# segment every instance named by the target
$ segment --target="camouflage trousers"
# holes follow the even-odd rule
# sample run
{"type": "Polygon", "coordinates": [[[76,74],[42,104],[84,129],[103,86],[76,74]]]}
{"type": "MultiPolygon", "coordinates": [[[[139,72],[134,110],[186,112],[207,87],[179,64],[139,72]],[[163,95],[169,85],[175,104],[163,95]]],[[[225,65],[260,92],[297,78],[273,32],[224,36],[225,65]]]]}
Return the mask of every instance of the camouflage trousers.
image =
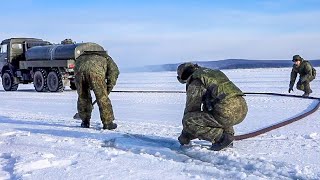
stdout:
{"type": "Polygon", "coordinates": [[[219,140],[223,132],[234,134],[233,126],[243,121],[247,113],[248,109],[245,99],[241,96],[236,96],[238,97],[233,97],[222,101],[215,104],[213,112],[199,111],[201,112],[190,112],[184,115],[182,122],[183,126],[183,131],[187,133],[193,139],[197,138],[209,141],[213,143],[219,140]]]}
{"type": "Polygon", "coordinates": [[[93,107],[92,104],[92,99],[90,91],[92,89],[95,95],[98,106],[99,107],[100,117],[103,124],[107,124],[112,122],[115,119],[111,102],[108,96],[107,87],[104,76],[99,74],[89,73],[85,73],[81,72],[83,73],[77,73],[75,79],[76,77],[76,85],[77,89],[78,97],[77,107],[80,118],[84,121],[90,121],[93,107]]]}
{"type": "Polygon", "coordinates": [[[299,81],[297,83],[296,87],[297,89],[305,92],[310,94],[311,92],[312,94],[312,91],[310,87],[310,82],[314,79],[316,78],[312,77],[310,81],[307,81],[301,82],[301,79],[299,79],[299,81]]]}

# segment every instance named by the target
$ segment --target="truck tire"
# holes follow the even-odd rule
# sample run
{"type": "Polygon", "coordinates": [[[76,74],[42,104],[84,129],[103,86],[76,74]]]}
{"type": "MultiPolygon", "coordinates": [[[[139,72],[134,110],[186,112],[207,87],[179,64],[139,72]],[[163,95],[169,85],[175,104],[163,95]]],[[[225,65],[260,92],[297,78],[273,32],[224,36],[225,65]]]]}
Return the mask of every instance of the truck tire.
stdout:
{"type": "Polygon", "coordinates": [[[42,69],[37,69],[39,70],[35,71],[33,79],[34,87],[37,92],[46,92],[48,90],[47,83],[47,74],[46,70],[42,69]]]}
{"type": "Polygon", "coordinates": [[[5,91],[16,91],[18,88],[18,84],[14,84],[14,82],[12,74],[9,72],[4,72],[2,76],[2,84],[5,91]]]}
{"type": "Polygon", "coordinates": [[[47,85],[50,92],[62,92],[64,89],[61,73],[56,69],[51,69],[53,70],[48,73],[47,81],[47,85]]]}
{"type": "Polygon", "coordinates": [[[73,90],[77,90],[77,88],[74,82],[70,82],[70,89],[73,90]]]}

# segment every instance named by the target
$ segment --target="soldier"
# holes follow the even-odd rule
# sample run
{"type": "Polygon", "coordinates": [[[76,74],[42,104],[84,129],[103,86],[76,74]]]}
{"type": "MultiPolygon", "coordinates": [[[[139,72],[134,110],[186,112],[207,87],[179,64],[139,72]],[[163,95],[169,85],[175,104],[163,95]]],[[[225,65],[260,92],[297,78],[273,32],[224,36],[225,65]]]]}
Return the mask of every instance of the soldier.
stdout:
{"type": "Polygon", "coordinates": [[[65,40],[61,41],[61,44],[75,44],[74,40],[73,42],[72,39],[63,39],[65,40]]]}
{"type": "Polygon", "coordinates": [[[92,89],[95,95],[97,103],[99,107],[100,115],[101,120],[103,125],[103,129],[111,130],[117,128],[117,124],[112,122],[115,120],[114,115],[112,107],[111,102],[108,96],[111,91],[115,85],[119,74],[118,68],[116,64],[110,56],[104,51],[86,51],[77,58],[75,66],[75,74],[78,97],[77,107],[79,115],[82,121],[81,127],[88,128],[90,127],[90,123],[92,108],[92,99],[90,91],[92,89]]]}
{"type": "Polygon", "coordinates": [[[232,146],[234,138],[234,131],[233,126],[243,121],[246,115],[248,110],[246,102],[243,97],[243,93],[235,84],[231,82],[225,74],[219,70],[215,70],[202,67],[192,63],[183,63],[177,67],[178,81],[181,83],[186,83],[187,98],[184,112],[184,116],[182,121],[183,129],[178,139],[181,145],[189,144],[191,140],[196,138],[206,140],[212,142],[211,150],[218,151],[230,146],[232,146]]]}
{"type": "Polygon", "coordinates": [[[291,73],[289,88],[288,92],[291,93],[292,90],[293,92],[293,86],[294,86],[297,75],[299,72],[300,76],[299,80],[297,83],[296,88],[299,90],[304,91],[304,95],[303,93],[302,97],[308,97],[312,91],[310,87],[310,82],[315,79],[316,75],[316,70],[314,69],[309,61],[305,60],[299,55],[294,55],[292,61],[294,62],[291,73]]]}

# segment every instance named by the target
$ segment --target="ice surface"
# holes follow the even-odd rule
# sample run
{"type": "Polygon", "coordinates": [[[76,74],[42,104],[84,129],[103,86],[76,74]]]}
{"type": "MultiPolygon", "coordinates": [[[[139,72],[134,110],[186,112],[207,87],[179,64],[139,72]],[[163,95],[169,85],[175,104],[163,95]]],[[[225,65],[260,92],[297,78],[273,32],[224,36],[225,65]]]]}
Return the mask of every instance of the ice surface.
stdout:
{"type": "MultiPolygon", "coordinates": [[[[33,85],[20,85],[18,91],[12,92],[6,92],[0,86],[0,179],[313,179],[320,179],[320,163],[319,159],[320,145],[319,128],[320,130],[319,111],[301,120],[259,136],[234,143],[234,148],[219,152],[208,151],[209,142],[196,140],[188,147],[180,147],[177,138],[182,128],[181,123],[185,100],[185,94],[152,93],[110,93],[118,127],[115,131],[102,131],[97,105],[93,111],[91,129],[80,128],[80,122],[71,118],[76,112],[77,93],[68,88],[62,93],[39,93],[34,91],[33,85]]],[[[265,127],[272,124],[292,118],[313,107],[317,101],[284,97],[278,97],[258,95],[247,95],[246,99],[249,107],[249,113],[245,120],[239,125],[235,126],[236,134],[241,134],[265,127]]],[[[274,69],[247,69],[223,70],[244,92],[264,92],[287,93],[291,68],[274,69]]],[[[152,72],[147,73],[122,73],[114,90],[151,90],[182,91],[186,88],[177,82],[175,72],[152,72]]],[[[320,97],[320,82],[318,78],[311,83],[314,92],[311,96],[320,97]]],[[[300,95],[303,93],[296,90],[292,94],[300,95]]]]}

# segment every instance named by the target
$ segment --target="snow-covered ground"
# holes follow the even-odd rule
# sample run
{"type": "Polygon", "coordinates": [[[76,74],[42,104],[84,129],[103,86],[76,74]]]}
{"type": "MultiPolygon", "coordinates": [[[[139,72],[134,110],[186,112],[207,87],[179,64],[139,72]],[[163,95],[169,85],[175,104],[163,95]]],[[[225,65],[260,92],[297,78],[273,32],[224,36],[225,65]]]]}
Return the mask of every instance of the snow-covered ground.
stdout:
{"type": "MultiPolygon", "coordinates": [[[[294,123],[253,138],[234,142],[234,148],[219,152],[208,151],[209,142],[194,140],[191,147],[180,147],[177,138],[182,128],[181,123],[185,100],[185,94],[155,93],[112,93],[111,97],[118,127],[115,131],[102,131],[97,105],[94,110],[90,129],[79,128],[80,122],[72,118],[76,111],[77,93],[68,89],[62,93],[38,93],[34,91],[33,85],[20,85],[17,92],[5,92],[1,85],[0,92],[0,179],[135,179],[269,179],[320,179],[320,111],[294,123]]],[[[257,95],[247,95],[246,99],[249,107],[249,112],[244,122],[234,127],[237,135],[247,133],[296,116],[316,105],[317,101],[313,100],[257,95]]],[[[272,69],[223,70],[244,92],[264,92],[287,93],[289,80],[290,68],[272,69]]],[[[161,72],[157,73],[122,73],[114,90],[153,90],[182,91],[186,88],[177,81],[175,72],[161,72]]],[[[311,96],[320,97],[320,77],[311,83],[314,92],[311,96]]],[[[296,88],[293,94],[302,95],[296,88]]]]}

